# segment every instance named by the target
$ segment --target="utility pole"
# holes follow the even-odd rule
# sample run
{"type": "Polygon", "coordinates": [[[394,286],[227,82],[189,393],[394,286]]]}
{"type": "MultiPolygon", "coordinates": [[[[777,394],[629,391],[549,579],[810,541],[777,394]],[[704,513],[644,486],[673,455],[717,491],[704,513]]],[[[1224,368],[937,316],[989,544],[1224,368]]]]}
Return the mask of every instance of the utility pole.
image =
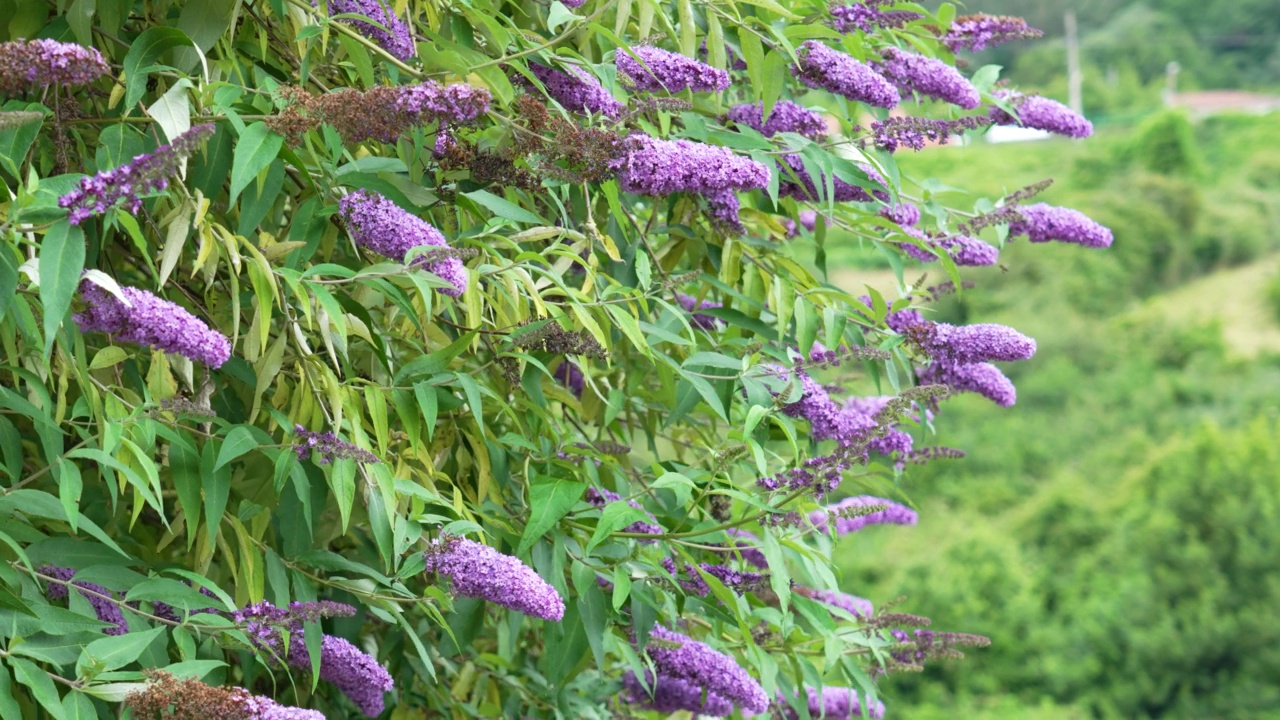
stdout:
{"type": "Polygon", "coordinates": [[[1068,106],[1078,114],[1083,114],[1082,101],[1082,80],[1079,55],[1079,44],[1076,17],[1074,10],[1068,10],[1065,14],[1064,20],[1067,52],[1068,94],[1068,106]]]}

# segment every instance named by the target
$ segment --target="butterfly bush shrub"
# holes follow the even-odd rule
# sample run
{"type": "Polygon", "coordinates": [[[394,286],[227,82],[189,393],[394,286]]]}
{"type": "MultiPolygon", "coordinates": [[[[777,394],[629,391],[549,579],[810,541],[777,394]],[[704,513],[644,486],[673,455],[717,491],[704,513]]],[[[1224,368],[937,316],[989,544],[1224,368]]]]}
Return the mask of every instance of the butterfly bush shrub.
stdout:
{"type": "Polygon", "coordinates": [[[543,4],[275,0],[242,3],[122,1],[39,6],[6,26],[26,33],[0,44],[0,539],[0,717],[528,717],[655,717],[682,710],[709,716],[881,717],[894,711],[880,678],[953,658],[987,640],[952,628],[926,629],[929,609],[858,594],[858,578],[838,576],[836,543],[932,521],[913,506],[910,468],[984,451],[930,445],[953,393],[978,392],[1004,413],[1017,394],[999,365],[1033,357],[1036,341],[1000,324],[952,325],[929,319],[931,299],[966,286],[958,267],[997,263],[1001,247],[1019,239],[1107,248],[1112,233],[1074,210],[1030,202],[1044,183],[997,198],[968,198],[899,172],[894,155],[1005,123],[1088,136],[1092,126],[1055,102],[997,84],[997,68],[966,68],[952,52],[1036,34],[1019,21],[868,0],[854,4],[597,0],[543,4]],[[825,249],[833,241],[878,247],[894,259],[895,288],[833,285],[825,249]]]}

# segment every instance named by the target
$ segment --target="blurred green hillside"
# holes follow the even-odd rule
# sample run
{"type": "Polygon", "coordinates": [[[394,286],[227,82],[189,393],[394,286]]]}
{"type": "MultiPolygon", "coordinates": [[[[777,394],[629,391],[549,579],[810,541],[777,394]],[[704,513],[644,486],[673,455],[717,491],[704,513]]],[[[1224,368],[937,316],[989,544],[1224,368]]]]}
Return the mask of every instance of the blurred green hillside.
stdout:
{"type": "MultiPolygon", "coordinates": [[[[1037,358],[1005,368],[1018,386],[1018,404],[1005,410],[972,395],[945,401],[940,435],[923,441],[974,451],[964,460],[935,462],[915,474],[907,491],[922,511],[918,528],[870,527],[843,544],[845,589],[882,602],[905,594],[902,612],[931,612],[935,628],[987,634],[994,644],[962,661],[932,665],[923,676],[895,676],[882,686],[898,718],[1280,718],[1280,626],[1274,620],[1280,598],[1280,321],[1267,305],[1280,265],[1280,117],[1215,117],[1194,126],[1177,114],[1158,113],[1134,128],[1108,130],[1084,143],[1061,141],[941,148],[897,156],[905,175],[930,188],[929,178],[985,192],[991,200],[1050,174],[1058,180],[1041,199],[1082,210],[1115,230],[1115,246],[1107,251],[1016,242],[1001,254],[1007,268],[965,273],[978,287],[938,302],[935,318],[961,323],[971,316],[1012,325],[1039,341],[1037,358]]],[[[877,253],[847,245],[832,252],[832,262],[873,268],[877,253]]]]}

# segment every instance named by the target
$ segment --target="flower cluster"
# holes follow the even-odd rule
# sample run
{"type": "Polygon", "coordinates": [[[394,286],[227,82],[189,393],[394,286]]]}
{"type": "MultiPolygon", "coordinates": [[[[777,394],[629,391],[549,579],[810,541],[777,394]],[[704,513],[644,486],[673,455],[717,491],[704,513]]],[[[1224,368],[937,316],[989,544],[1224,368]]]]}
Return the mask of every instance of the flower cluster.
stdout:
{"type": "Polygon", "coordinates": [[[514,557],[503,554],[488,546],[461,537],[446,537],[435,540],[424,554],[427,572],[447,577],[451,582],[453,593],[459,596],[482,599],[545,620],[559,621],[564,617],[565,605],[558,592],[533,570],[514,557]]]}
{"type": "Polygon", "coordinates": [[[128,632],[128,624],[118,603],[113,601],[114,595],[110,590],[98,584],[85,582],[71,582],[77,571],[71,568],[48,565],[38,567],[38,572],[62,582],[46,581],[45,596],[51,600],[60,600],[68,598],[68,584],[77,587],[89,602],[99,620],[109,625],[103,632],[109,635],[122,635],[128,632]]]}
{"type": "MultiPolygon", "coordinates": [[[[320,679],[331,683],[352,701],[366,716],[375,717],[382,713],[385,707],[384,694],[394,689],[394,681],[385,668],[374,658],[343,638],[324,634],[321,643],[319,673],[320,679]]],[[[311,659],[306,647],[303,632],[294,632],[291,637],[288,661],[294,667],[305,670],[311,668],[311,659]]]]}
{"type": "Polygon", "coordinates": [[[677,292],[676,299],[685,310],[691,313],[690,320],[693,326],[703,330],[712,331],[720,329],[724,324],[719,318],[695,311],[703,309],[718,309],[722,307],[721,303],[708,300],[700,300],[688,294],[677,292]]]}
{"type": "Polygon", "coordinates": [[[553,374],[554,378],[562,385],[571,391],[576,396],[580,398],[585,388],[585,378],[581,370],[576,363],[566,359],[557,367],[553,374]]]}
{"type": "MultiPolygon", "coordinates": [[[[804,166],[801,156],[797,154],[782,155],[779,166],[779,195],[807,201],[816,201],[825,197],[828,178],[825,174],[820,174],[816,183],[804,166]]],[[[874,189],[869,192],[860,186],[848,183],[838,177],[832,176],[831,180],[833,191],[832,201],[837,202],[871,202],[877,199],[888,201],[889,196],[884,190],[874,189]]],[[[883,188],[885,179],[870,165],[863,162],[856,165],[867,174],[869,181],[883,188]]],[[[816,227],[816,213],[813,219],[816,227]]],[[[802,213],[801,222],[805,219],[802,213]]]]}
{"type": "Polygon", "coordinates": [[[687,593],[694,594],[700,597],[706,597],[712,590],[700,573],[698,569],[715,578],[727,588],[739,594],[753,592],[768,586],[769,574],[739,571],[724,565],[704,563],[698,565],[686,564],[683,569],[683,573],[678,573],[675,561],[670,558],[664,558],[662,562],[664,569],[677,579],[678,584],[687,593]]]}
{"type": "Polygon", "coordinates": [[[758,568],[767,569],[768,563],[762,551],[758,549],[760,541],[756,536],[748,531],[737,528],[730,528],[725,531],[726,535],[737,539],[739,541],[727,546],[731,551],[740,555],[745,562],[758,568]]]}
{"type": "Polygon", "coordinates": [[[924,320],[916,311],[900,311],[890,314],[889,323],[895,331],[905,334],[934,359],[958,364],[1004,361],[1026,360],[1034,356],[1036,349],[1035,341],[1010,327],[998,324],[988,323],[959,326],[924,320]]]}
{"type": "Polygon", "coordinates": [[[130,162],[115,168],[102,171],[93,176],[84,178],[74,190],[59,198],[58,205],[69,210],[68,221],[74,226],[93,216],[102,214],[122,202],[129,213],[136,214],[141,208],[143,195],[164,190],[168,185],[169,178],[179,172],[183,160],[190,155],[206,140],[214,134],[215,128],[211,123],[193,127],[177,137],[171,144],[158,147],[155,151],[137,156],[130,162]]]}
{"type": "MultiPolygon", "coordinates": [[[[390,259],[405,263],[411,248],[424,246],[448,248],[448,244],[440,231],[428,223],[404,210],[387,198],[371,191],[361,189],[347,195],[339,201],[340,213],[354,241],[358,245],[390,259]]],[[[448,282],[449,286],[437,288],[438,292],[455,297],[461,295],[468,283],[466,268],[458,258],[451,257],[425,264],[425,268],[448,282]]]]}
{"type": "Polygon", "coordinates": [[[611,95],[592,74],[581,68],[570,65],[563,71],[537,64],[532,62],[528,67],[542,84],[548,95],[566,109],[572,112],[597,114],[613,119],[620,117],[626,108],[611,95]]]}
{"type": "Polygon", "coordinates": [[[987,362],[963,364],[936,361],[918,371],[919,380],[923,383],[933,383],[946,385],[956,392],[974,392],[1003,407],[1013,406],[1016,402],[1016,388],[1009,379],[999,368],[987,362]]]}
{"type": "Polygon", "coordinates": [[[667,676],[655,676],[651,671],[647,671],[643,685],[634,673],[628,672],[623,678],[621,699],[625,702],[641,708],[667,714],[689,711],[701,716],[724,717],[732,714],[734,707],[730,701],[713,693],[704,693],[702,688],[683,679],[667,676]]]}
{"type": "Polygon", "coordinates": [[[769,169],[754,160],[737,155],[727,148],[683,140],[662,140],[638,133],[629,137],[623,154],[613,164],[623,191],[660,196],[681,191],[702,194],[728,189],[745,190],[762,188],[769,184],[769,169]]]}
{"type": "Polygon", "coordinates": [[[444,85],[430,80],[419,84],[403,86],[379,86],[364,91],[347,88],[314,96],[303,88],[287,86],[280,89],[279,94],[286,104],[283,110],[266,120],[268,127],[280,134],[292,145],[300,144],[304,133],[322,124],[329,124],[348,142],[361,142],[372,139],[382,142],[394,142],[406,131],[433,121],[439,122],[442,127],[468,124],[490,110],[491,96],[487,90],[463,83],[444,85]]]}
{"type": "Polygon", "coordinates": [[[88,304],[84,311],[74,314],[73,318],[83,332],[101,332],[110,334],[120,341],[157,348],[166,352],[178,354],[217,369],[230,358],[231,344],[229,340],[177,304],[164,300],[145,290],[126,286],[120,288],[123,300],[89,280],[82,280],[79,287],[80,297],[88,304]]]}
{"type": "Polygon", "coordinates": [[[727,72],[677,53],[650,46],[641,46],[631,49],[636,57],[620,49],[615,56],[615,64],[619,72],[627,76],[638,90],[653,92],[660,91],[675,93],[687,89],[697,92],[718,92],[729,88],[730,80],[727,72]]]}
{"type": "Polygon", "coordinates": [[[684,635],[670,630],[660,625],[654,625],[649,642],[644,651],[652,661],[660,683],[667,678],[681,681],[710,696],[716,696],[739,706],[747,713],[764,713],[768,707],[768,696],[760,685],[730,657],[684,635]]]}
{"type": "Polygon", "coordinates": [[[516,346],[525,349],[563,355],[581,355],[601,359],[606,358],[608,353],[591,334],[585,331],[567,331],[555,321],[551,321],[535,329],[522,334],[512,340],[516,346]]]}
{"type": "Polygon", "coordinates": [[[294,450],[300,460],[318,458],[317,462],[322,465],[328,464],[337,459],[352,459],[359,463],[381,463],[379,458],[363,448],[340,439],[332,431],[314,432],[306,430],[303,426],[297,425],[294,432],[295,436],[294,450]]]}
{"type": "Polygon", "coordinates": [[[990,117],[997,125],[1013,125],[1042,130],[1074,138],[1087,138],[1093,133],[1093,126],[1088,120],[1061,103],[1041,96],[1026,96],[1013,91],[996,91],[995,96],[1010,101],[1018,112],[1016,118],[997,107],[992,107],[989,112],[990,117]]]}
{"type": "MultiPolygon", "coordinates": [[[[631,507],[643,511],[651,522],[637,521],[623,528],[622,532],[651,535],[663,535],[665,531],[654,516],[646,510],[636,500],[631,500],[626,503],[631,507]]],[[[618,494],[608,490],[591,487],[586,490],[584,499],[593,506],[601,507],[609,503],[621,501],[622,497],[618,494]]]]}
{"type": "Polygon", "coordinates": [[[1095,248],[1107,248],[1113,243],[1113,235],[1111,230],[1078,211],[1073,209],[1053,206],[1043,203],[1036,203],[1018,208],[1021,219],[1011,223],[1009,229],[1010,235],[1026,235],[1031,242],[1041,243],[1052,241],[1060,241],[1095,248]]]}
{"type": "Polygon", "coordinates": [[[922,669],[926,660],[939,658],[950,659],[962,658],[963,654],[957,647],[984,647],[990,645],[990,639],[984,636],[974,634],[941,632],[919,629],[910,634],[900,629],[893,629],[889,635],[900,643],[890,654],[891,660],[890,669],[902,669],[918,671],[922,669]]]}
{"type": "MultiPolygon", "coordinates": [[[[806,687],[804,695],[808,711],[807,717],[831,720],[851,720],[864,717],[875,719],[883,718],[885,713],[885,705],[878,701],[864,710],[855,691],[848,688],[836,687],[826,687],[820,688],[806,687]]],[[[802,717],[783,694],[779,691],[775,705],[782,717],[788,720],[797,720],[802,717]]]]}
{"type": "Polygon", "coordinates": [[[341,21],[349,24],[361,34],[400,60],[407,60],[415,56],[416,52],[412,31],[408,24],[399,19],[391,10],[393,3],[383,0],[329,0],[328,10],[331,15],[349,13],[365,16],[379,25],[352,18],[345,18],[341,21]]]}
{"type": "Polygon", "coordinates": [[[108,73],[110,69],[99,50],[71,43],[63,43],[48,39],[18,40],[0,43],[0,94],[12,96],[60,85],[74,86],[87,84],[108,73]]]}
{"type": "Polygon", "coordinates": [[[919,208],[913,204],[905,202],[901,202],[897,204],[888,206],[880,210],[878,214],[883,217],[901,226],[916,226],[920,220],[921,216],[919,208]]]}
{"type": "Polygon", "coordinates": [[[800,64],[793,69],[793,73],[801,82],[809,87],[826,90],[853,100],[884,108],[891,108],[897,105],[901,100],[898,90],[887,80],[870,67],[848,55],[835,50],[815,40],[807,40],[799,50],[800,64]]]}
{"type": "MultiPolygon", "coordinates": [[[[905,232],[923,241],[925,245],[947,253],[958,266],[988,266],[997,264],[999,253],[997,248],[979,239],[963,235],[940,237],[931,237],[919,231],[915,231],[911,228],[902,228],[905,232]]],[[[904,241],[900,246],[908,255],[923,262],[931,262],[937,259],[936,255],[904,241]]]]}
{"type": "MultiPolygon", "coordinates": [[[[806,460],[799,467],[790,469],[771,476],[763,477],[757,480],[757,486],[764,490],[772,492],[784,489],[790,491],[809,490],[818,498],[839,487],[843,479],[843,474],[849,467],[845,453],[834,453],[830,455],[813,457],[806,460]]],[[[867,423],[857,429],[864,434],[874,428],[874,423],[867,423]]],[[[848,437],[853,440],[851,432],[848,437]]]]}
{"type": "Polygon", "coordinates": [[[917,512],[903,505],[886,499],[863,495],[851,497],[829,506],[809,513],[809,521],[815,528],[826,530],[833,517],[836,535],[842,536],[859,530],[869,525],[887,524],[908,525],[916,525],[918,518],[917,512]],[[860,513],[859,509],[880,506],[884,508],[866,514],[860,513]]]}
{"type": "Polygon", "coordinates": [[[242,688],[226,688],[209,686],[194,678],[178,679],[164,671],[148,670],[146,674],[148,682],[139,689],[133,691],[126,696],[123,703],[135,718],[168,718],[172,720],[272,720],[326,720],[322,712],[280,705],[270,698],[255,696],[242,688]]]}
{"type": "Polygon", "coordinates": [[[988,127],[994,122],[989,116],[970,116],[951,120],[930,119],[914,117],[893,117],[871,123],[872,143],[892,153],[904,146],[918,151],[924,148],[928,142],[946,144],[952,135],[959,135],[971,130],[988,127]]]}
{"type": "Polygon", "coordinates": [[[735,105],[729,109],[725,117],[736,124],[750,127],[769,137],[782,132],[792,132],[814,139],[820,139],[827,134],[827,126],[820,114],[787,100],[780,100],[775,103],[766,121],[763,115],[763,103],[759,102],[735,105]]]}
{"type": "Polygon", "coordinates": [[[965,109],[977,108],[981,101],[978,90],[952,66],[940,60],[910,53],[891,47],[882,52],[883,61],[872,63],[874,69],[904,92],[914,92],[953,104],[965,109]]]}
{"type": "Polygon", "coordinates": [[[852,615],[865,618],[874,615],[874,606],[869,600],[834,590],[817,590],[797,585],[793,590],[800,595],[829,606],[841,609],[852,615]]]}
{"type": "Polygon", "coordinates": [[[892,4],[891,0],[859,0],[847,5],[839,5],[829,9],[833,25],[838,32],[849,33],[859,30],[870,33],[875,27],[898,28],[923,17],[918,13],[907,11],[886,11],[879,9],[881,5],[892,4]]]}
{"type": "Polygon", "coordinates": [[[957,17],[941,40],[953,53],[963,49],[978,52],[1002,43],[1014,40],[1039,38],[1043,36],[1043,32],[1028,25],[1023,18],[1008,16],[995,16],[983,14],[974,14],[957,17]]]}

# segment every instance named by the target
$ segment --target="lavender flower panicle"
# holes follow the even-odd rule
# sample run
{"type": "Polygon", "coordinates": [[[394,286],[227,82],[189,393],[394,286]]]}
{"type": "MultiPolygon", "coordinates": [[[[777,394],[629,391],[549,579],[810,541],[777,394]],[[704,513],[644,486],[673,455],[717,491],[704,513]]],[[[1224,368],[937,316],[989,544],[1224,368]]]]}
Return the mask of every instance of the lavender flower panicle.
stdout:
{"type": "Polygon", "coordinates": [[[324,715],[318,711],[280,705],[270,698],[253,695],[243,688],[226,688],[207,685],[194,678],[178,679],[164,671],[148,670],[143,672],[149,682],[124,697],[123,706],[131,711],[132,717],[149,718],[161,717],[188,720],[192,718],[251,720],[325,720],[324,715]]]}
{"type": "Polygon", "coordinates": [[[878,215],[902,226],[914,226],[918,224],[922,214],[916,205],[905,202],[900,203],[882,208],[878,215]]]}
{"type": "Polygon", "coordinates": [[[567,65],[563,71],[537,64],[531,62],[529,69],[543,85],[548,95],[570,112],[599,114],[611,119],[618,119],[627,108],[605,89],[594,75],[577,66],[567,65]]]}
{"type": "Polygon", "coordinates": [[[983,14],[975,14],[957,17],[941,40],[954,53],[962,49],[978,52],[996,45],[1013,40],[1038,38],[1043,36],[1043,32],[1028,25],[1023,18],[1008,16],[995,16],[983,14]]]}
{"type": "Polygon", "coordinates": [[[135,214],[141,209],[143,195],[163,190],[168,186],[169,178],[179,172],[182,160],[189,156],[206,140],[214,134],[214,124],[201,124],[178,136],[170,145],[162,145],[152,152],[136,156],[129,163],[83,178],[77,187],[57,200],[59,207],[69,209],[68,220],[72,225],[77,225],[90,217],[104,213],[121,201],[128,213],[135,214]]]}
{"type": "MultiPolygon", "coordinates": [[[[340,212],[355,243],[394,261],[405,262],[411,248],[422,246],[445,248],[450,247],[440,231],[428,223],[404,210],[388,199],[372,191],[360,189],[343,197],[339,204],[340,212]]],[[[426,269],[448,282],[449,286],[437,288],[437,292],[454,297],[460,296],[468,284],[467,271],[461,260],[454,256],[425,264],[426,269]]]]}
{"type": "MultiPolygon", "coordinates": [[[[930,237],[919,231],[911,232],[915,228],[903,227],[904,232],[925,242],[927,246],[946,252],[958,266],[989,266],[998,263],[999,249],[981,240],[963,235],[944,237],[930,237]]],[[[899,245],[908,255],[922,262],[931,262],[938,259],[936,255],[928,252],[910,243],[904,242],[899,245]]]]}
{"type": "Polygon", "coordinates": [[[312,432],[296,424],[294,450],[299,460],[310,458],[315,459],[319,455],[318,464],[325,465],[336,459],[352,459],[361,464],[374,464],[382,462],[379,458],[367,450],[339,438],[332,432],[312,432]]]}
{"type": "Polygon", "coordinates": [[[809,40],[802,44],[799,54],[800,64],[792,70],[795,75],[806,86],[826,90],[853,100],[884,108],[891,108],[899,104],[901,99],[898,90],[887,80],[870,67],[848,55],[835,50],[815,40],[809,40]]]}
{"type": "MultiPolygon", "coordinates": [[[[386,669],[374,658],[343,638],[325,634],[322,639],[319,670],[320,679],[330,682],[352,701],[366,716],[375,717],[381,714],[385,708],[384,693],[394,690],[394,681],[386,669]]],[[[291,636],[288,662],[296,668],[307,669],[311,668],[311,659],[302,632],[294,632],[291,636]]]]}
{"type": "MultiPolygon", "coordinates": [[[[108,635],[122,635],[128,632],[128,623],[119,605],[105,598],[115,597],[113,593],[103,586],[93,583],[75,581],[69,583],[80,589],[81,593],[89,602],[99,620],[110,625],[102,631],[108,635]]],[[[51,565],[45,565],[38,568],[39,573],[62,580],[62,583],[46,582],[45,596],[51,600],[60,600],[68,597],[67,581],[71,581],[77,572],[75,569],[51,565]]]]}
{"type": "Polygon", "coordinates": [[[690,320],[693,326],[703,330],[712,331],[721,329],[724,324],[719,318],[695,311],[702,309],[718,309],[723,307],[721,303],[705,300],[700,301],[696,298],[684,293],[676,292],[676,299],[685,310],[691,313],[690,320]]]}
{"type": "Polygon", "coordinates": [[[383,27],[353,18],[345,18],[340,21],[351,25],[358,32],[400,60],[412,59],[416,54],[412,31],[409,25],[401,20],[392,12],[391,7],[394,3],[389,0],[330,0],[328,7],[330,15],[346,13],[362,15],[377,23],[383,27]]]}
{"type": "Polygon", "coordinates": [[[763,553],[759,548],[759,539],[751,532],[737,528],[730,528],[724,532],[731,537],[737,538],[738,542],[732,543],[728,547],[740,554],[743,560],[749,564],[761,569],[768,569],[769,565],[763,553]]]}
{"type": "Polygon", "coordinates": [[[841,592],[837,590],[818,590],[797,585],[794,589],[796,593],[820,603],[843,610],[854,616],[865,618],[874,616],[874,606],[869,600],[841,592]]]}
{"type": "Polygon", "coordinates": [[[887,4],[887,0],[860,0],[850,4],[833,7],[829,10],[835,29],[839,32],[848,34],[858,30],[869,33],[876,27],[895,28],[901,27],[912,21],[924,17],[918,13],[907,11],[882,11],[878,6],[887,4]]]}
{"type": "Polygon", "coordinates": [[[644,686],[634,673],[629,672],[623,677],[621,698],[624,702],[649,710],[666,714],[689,711],[701,716],[724,717],[732,714],[734,707],[730,701],[711,692],[704,693],[701,688],[683,679],[661,675],[656,676],[650,671],[646,671],[646,682],[644,686]]]}
{"type": "Polygon", "coordinates": [[[626,139],[624,154],[612,162],[622,189],[627,192],[660,196],[680,191],[707,194],[727,189],[746,190],[762,188],[768,185],[770,176],[768,168],[753,160],[737,155],[727,148],[683,140],[661,140],[637,133],[626,139]]]}
{"type": "Polygon", "coordinates": [[[919,151],[929,142],[945,145],[949,142],[952,135],[960,135],[968,131],[989,127],[994,121],[988,116],[967,116],[951,120],[944,120],[913,117],[892,117],[871,123],[872,140],[875,145],[890,152],[895,152],[901,145],[919,151]]]}
{"type": "Polygon", "coordinates": [[[781,132],[792,132],[814,139],[820,139],[827,134],[827,126],[820,114],[787,100],[779,100],[775,104],[767,120],[763,117],[763,102],[734,105],[726,114],[726,118],[736,124],[750,127],[769,137],[781,132]]]}
{"type": "Polygon", "coordinates": [[[821,530],[826,530],[831,517],[835,517],[834,525],[836,534],[842,536],[859,530],[869,525],[885,524],[914,525],[918,522],[917,512],[903,505],[886,499],[863,495],[851,497],[822,509],[816,510],[809,514],[810,524],[821,530]],[[840,516],[842,511],[857,508],[882,505],[888,506],[884,509],[868,514],[860,514],[849,517],[840,516]]]}
{"type": "Polygon", "coordinates": [[[811,232],[815,231],[817,222],[817,211],[805,209],[800,211],[797,219],[800,225],[811,232]]]}
{"type": "Polygon", "coordinates": [[[978,90],[952,66],[940,60],[902,51],[890,46],[882,52],[883,62],[872,62],[872,67],[881,75],[896,85],[901,92],[914,92],[953,104],[965,109],[974,109],[982,102],[978,90]]]}
{"type": "Polygon", "coordinates": [[[145,290],[126,286],[121,286],[121,292],[128,301],[128,305],[90,280],[83,280],[79,287],[80,296],[88,304],[84,311],[74,314],[73,318],[83,332],[101,332],[110,334],[119,340],[178,354],[216,369],[229,359],[231,352],[230,341],[180,306],[160,298],[145,290]]]}
{"type": "Polygon", "coordinates": [[[1030,241],[1040,243],[1052,241],[1060,241],[1095,248],[1107,248],[1113,243],[1113,235],[1110,229],[1098,223],[1082,213],[1073,209],[1053,206],[1043,203],[1036,203],[1018,208],[1022,219],[1011,223],[1009,227],[1010,235],[1027,235],[1030,241]]]}
{"type": "Polygon", "coordinates": [[[710,191],[703,194],[708,204],[708,214],[715,226],[724,232],[734,236],[745,234],[746,230],[739,217],[740,201],[732,189],[710,191]]]}
{"type": "Polygon", "coordinates": [[[738,705],[747,713],[759,714],[766,711],[769,703],[768,696],[760,685],[730,657],[713,649],[709,646],[656,624],[651,632],[648,646],[644,649],[659,675],[683,681],[709,694],[713,694],[738,705]]]}
{"type": "Polygon", "coordinates": [[[1016,388],[1000,369],[989,363],[956,364],[947,362],[936,361],[918,371],[918,375],[921,383],[946,385],[956,392],[974,392],[1003,407],[1013,406],[1016,402],[1016,388]]]}
{"type": "MultiPolygon", "coordinates": [[[[808,717],[829,720],[851,720],[864,717],[878,720],[884,717],[885,707],[883,703],[878,701],[864,712],[856,692],[848,688],[827,686],[822,688],[805,687],[805,696],[808,708],[808,717]]],[[[781,716],[787,720],[797,720],[802,716],[791,705],[786,696],[779,692],[776,698],[775,707],[781,716]]]]}
{"type": "Polygon", "coordinates": [[[1042,130],[1078,139],[1089,137],[1093,131],[1093,126],[1088,120],[1059,102],[1039,96],[1025,96],[1019,93],[1005,90],[995,92],[996,96],[1010,101],[1016,108],[1019,117],[1015,118],[998,107],[992,107],[989,112],[990,118],[996,123],[1002,125],[1014,125],[1042,130]]]}
{"type": "Polygon", "coordinates": [[[456,595],[482,599],[545,620],[559,621],[564,617],[565,605],[558,592],[532,569],[513,557],[505,555],[490,547],[464,538],[448,537],[435,540],[425,553],[426,571],[447,577],[451,580],[452,590],[456,595]]]}
{"type": "Polygon", "coordinates": [[[555,379],[577,397],[581,398],[583,392],[585,388],[585,379],[583,373],[576,363],[566,359],[558,366],[554,372],[555,379]]]}
{"type": "Polygon", "coordinates": [[[702,576],[698,569],[715,578],[727,588],[739,594],[752,592],[768,586],[769,574],[739,571],[724,565],[705,563],[700,563],[696,568],[691,564],[685,564],[683,573],[678,573],[674,560],[669,557],[662,560],[663,568],[676,578],[678,583],[685,592],[704,597],[711,593],[711,588],[702,576]]]}
{"type": "Polygon", "coordinates": [[[677,53],[650,46],[642,46],[631,49],[643,64],[626,52],[619,50],[615,57],[615,64],[619,72],[631,79],[638,90],[647,91],[663,91],[674,93],[689,89],[696,92],[718,92],[729,88],[730,80],[727,72],[677,53]]]}
{"type": "Polygon", "coordinates": [[[1007,326],[991,323],[958,326],[945,323],[935,323],[925,320],[915,311],[892,312],[891,328],[906,335],[917,343],[924,351],[937,360],[959,364],[988,362],[1025,360],[1034,356],[1036,349],[1036,341],[1007,326]]]}
{"type": "Polygon", "coordinates": [[[64,85],[69,86],[85,85],[108,73],[110,69],[100,52],[93,48],[71,43],[63,43],[49,39],[17,40],[0,43],[0,95],[15,95],[40,91],[52,86],[64,85]]]}
{"type": "MultiPolygon", "coordinates": [[[[816,183],[804,166],[801,156],[797,154],[788,154],[781,157],[779,168],[779,195],[805,201],[818,201],[826,192],[826,175],[820,175],[816,183]]],[[[887,202],[890,196],[883,189],[874,189],[869,192],[860,186],[848,183],[837,177],[832,177],[833,202],[872,202],[877,199],[887,202]]],[[[856,163],[858,167],[868,175],[868,180],[883,188],[885,184],[884,178],[870,164],[856,163]]],[[[802,223],[805,217],[802,213],[801,217],[802,223]]]]}

